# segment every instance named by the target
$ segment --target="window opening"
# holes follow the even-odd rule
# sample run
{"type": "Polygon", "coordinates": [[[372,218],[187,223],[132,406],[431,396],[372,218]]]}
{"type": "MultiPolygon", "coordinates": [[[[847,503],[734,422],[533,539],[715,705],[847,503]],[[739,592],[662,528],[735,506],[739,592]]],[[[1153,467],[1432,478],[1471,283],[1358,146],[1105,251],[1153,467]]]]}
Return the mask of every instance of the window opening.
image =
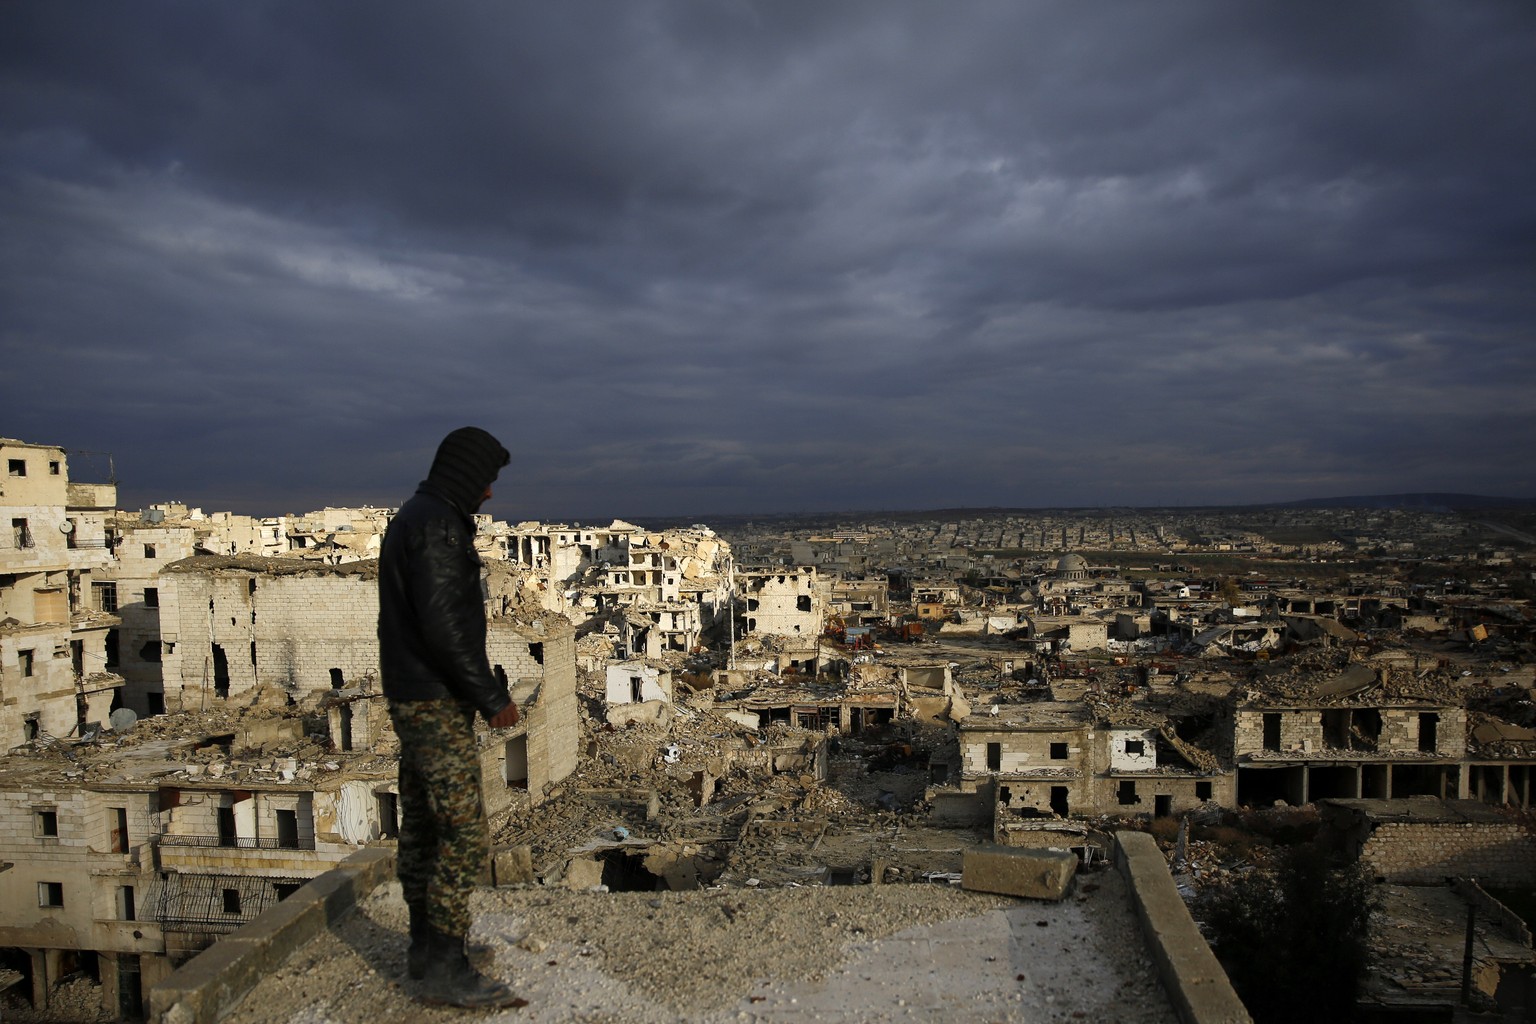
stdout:
{"type": "Polygon", "coordinates": [[[1145,752],[1144,740],[1126,740],[1124,746],[1126,756],[1143,756],[1145,752]]]}
{"type": "Polygon", "coordinates": [[[25,678],[33,677],[34,672],[35,658],[35,654],[33,650],[18,650],[18,660],[21,676],[25,678]]]}
{"type": "Polygon", "coordinates": [[[1120,805],[1133,805],[1142,802],[1136,792],[1136,783],[1132,780],[1124,780],[1119,783],[1117,794],[1117,800],[1120,805]]]}
{"type": "Polygon", "coordinates": [[[988,743],[986,746],[986,763],[988,771],[999,771],[1001,767],[1001,743],[988,743]]]}
{"type": "Polygon", "coordinates": [[[381,838],[390,839],[398,839],[399,829],[398,796],[394,793],[388,792],[378,792],[376,796],[380,826],[380,832],[381,838]]]}
{"type": "Polygon", "coordinates": [[[1263,735],[1263,749],[1267,751],[1279,751],[1281,746],[1281,715],[1277,712],[1264,713],[1262,717],[1263,735]]]}
{"type": "Polygon", "coordinates": [[[10,459],[8,462],[8,474],[13,477],[24,477],[27,475],[26,470],[26,462],[22,459],[10,459]]]}
{"type": "Polygon", "coordinates": [[[14,546],[18,549],[28,549],[34,547],[29,525],[27,518],[12,518],[11,523],[13,531],[14,546]]]}
{"type": "Polygon", "coordinates": [[[65,906],[63,884],[58,882],[45,882],[38,882],[39,907],[61,908],[65,906]]]}
{"type": "Polygon", "coordinates": [[[58,838],[58,824],[57,813],[55,809],[40,809],[35,812],[35,835],[44,838],[58,838]]]}
{"type": "Polygon", "coordinates": [[[1437,730],[1439,717],[1437,713],[1420,713],[1418,717],[1419,732],[1418,743],[1419,751],[1425,753],[1437,753],[1437,730]]]}
{"type": "Polygon", "coordinates": [[[144,603],[146,607],[159,608],[158,592],[158,588],[154,587],[146,587],[144,590],[144,603]]]}
{"type": "Polygon", "coordinates": [[[1050,754],[1050,758],[1054,760],[1066,760],[1069,756],[1069,745],[1065,742],[1051,742],[1049,748],[1050,754]]]}
{"type": "Polygon", "coordinates": [[[112,824],[110,839],[110,851],[116,853],[126,853],[128,849],[128,826],[127,809],[122,807],[109,808],[112,824]]]}
{"type": "Polygon", "coordinates": [[[212,650],[213,676],[215,695],[220,698],[227,698],[230,690],[230,677],[227,657],[223,647],[218,644],[212,644],[212,650]]]}
{"type": "Polygon", "coordinates": [[[297,812],[293,810],[277,810],[276,815],[279,848],[290,849],[298,849],[299,843],[297,812]]]}
{"type": "Polygon", "coordinates": [[[227,914],[233,914],[237,915],[241,913],[241,902],[239,890],[225,887],[222,891],[223,912],[227,914]]]}

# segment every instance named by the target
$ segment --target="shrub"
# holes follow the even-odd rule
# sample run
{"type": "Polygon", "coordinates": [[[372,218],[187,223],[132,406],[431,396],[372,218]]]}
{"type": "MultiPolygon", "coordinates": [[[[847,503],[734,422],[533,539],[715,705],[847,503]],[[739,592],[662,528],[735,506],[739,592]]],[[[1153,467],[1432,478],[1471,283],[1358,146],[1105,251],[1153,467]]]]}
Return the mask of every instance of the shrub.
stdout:
{"type": "Polygon", "coordinates": [[[1280,854],[1273,869],[1251,871],[1210,896],[1202,914],[1219,956],[1234,986],[1257,1024],[1287,1024],[1298,1021],[1348,1021],[1354,1018],[1356,992],[1365,968],[1370,919],[1377,901],[1370,879],[1356,866],[1334,867],[1316,846],[1292,846],[1280,854]]]}

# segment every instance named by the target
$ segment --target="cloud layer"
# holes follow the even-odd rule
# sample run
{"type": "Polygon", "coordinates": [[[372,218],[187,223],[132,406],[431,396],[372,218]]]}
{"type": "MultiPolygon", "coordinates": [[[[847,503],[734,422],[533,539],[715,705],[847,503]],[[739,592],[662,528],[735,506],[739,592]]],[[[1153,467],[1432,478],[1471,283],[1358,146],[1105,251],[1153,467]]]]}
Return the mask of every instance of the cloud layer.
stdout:
{"type": "Polygon", "coordinates": [[[405,498],[444,431],[468,422],[493,430],[515,451],[493,511],[511,518],[951,506],[1242,502],[1410,489],[1536,495],[1536,244],[1536,14],[1503,2],[974,4],[907,2],[548,5],[464,2],[24,3],[0,6],[0,435],[114,453],[127,505],[173,497],[257,514],[405,498]]]}

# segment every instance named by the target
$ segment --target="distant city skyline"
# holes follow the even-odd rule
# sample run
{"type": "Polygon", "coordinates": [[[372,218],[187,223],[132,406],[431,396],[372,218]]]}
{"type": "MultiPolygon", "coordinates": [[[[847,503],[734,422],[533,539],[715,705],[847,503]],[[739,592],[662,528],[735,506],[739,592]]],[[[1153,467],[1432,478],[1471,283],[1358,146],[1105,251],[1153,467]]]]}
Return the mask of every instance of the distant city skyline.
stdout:
{"type": "Polygon", "coordinates": [[[1178,0],[1163,4],[697,3],[645,0],[593,12],[562,5],[422,5],[391,0],[230,4],[14,1],[0,12],[0,435],[113,454],[125,507],[170,499],[253,515],[406,500],[446,431],[470,423],[493,431],[514,453],[487,511],[508,520],[870,509],[1231,505],[1426,491],[1521,497],[1536,494],[1536,103],[1536,7],[1492,1],[1369,0],[1342,6],[1178,0]]]}

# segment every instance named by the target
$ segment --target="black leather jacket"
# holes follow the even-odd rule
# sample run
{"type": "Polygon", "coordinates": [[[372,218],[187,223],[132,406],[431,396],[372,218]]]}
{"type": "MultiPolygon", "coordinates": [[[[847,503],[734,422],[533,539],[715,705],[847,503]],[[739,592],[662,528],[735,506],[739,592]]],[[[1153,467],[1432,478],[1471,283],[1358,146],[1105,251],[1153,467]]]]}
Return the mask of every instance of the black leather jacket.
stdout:
{"type": "Polygon", "coordinates": [[[481,578],[481,563],[473,545],[473,519],[425,482],[392,520],[385,535],[379,563],[379,632],[382,691],[391,700],[454,699],[490,719],[512,702],[505,686],[493,676],[486,650],[486,620],[481,578]]]}

